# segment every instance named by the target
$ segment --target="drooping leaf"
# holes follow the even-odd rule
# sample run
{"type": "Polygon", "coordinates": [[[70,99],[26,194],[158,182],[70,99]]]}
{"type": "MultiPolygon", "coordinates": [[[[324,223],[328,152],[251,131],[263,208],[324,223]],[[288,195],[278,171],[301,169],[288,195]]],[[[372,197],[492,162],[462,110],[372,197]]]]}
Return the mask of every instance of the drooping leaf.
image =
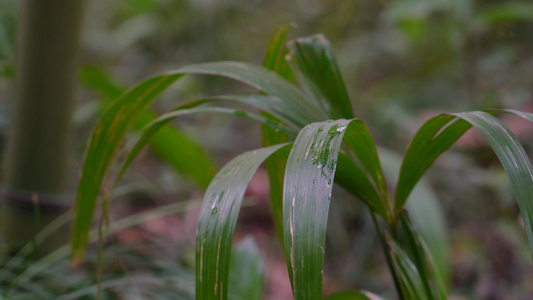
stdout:
{"type": "Polygon", "coordinates": [[[327,114],[317,106],[309,102],[304,94],[295,86],[275,73],[259,66],[238,62],[216,62],[214,63],[205,63],[182,67],[177,72],[182,72],[194,74],[202,74],[223,76],[237,80],[247,84],[267,94],[281,99],[289,104],[294,108],[292,112],[302,120],[300,124],[302,127],[315,120],[324,120],[328,118],[327,114]]]}
{"type": "MultiPolygon", "coordinates": [[[[395,199],[395,206],[396,210],[400,209],[405,202],[407,197],[416,183],[427,169],[439,155],[447,149],[467,130],[472,126],[481,132],[497,155],[508,175],[524,221],[531,251],[533,252],[533,204],[531,200],[533,196],[533,169],[525,151],[515,136],[504,124],[487,112],[475,111],[473,112],[440,115],[426,122],[412,140],[403,161],[395,199]]],[[[504,112],[513,113],[533,121],[531,114],[517,112],[510,110],[491,110],[490,113],[504,112]]]]}
{"type": "MultiPolygon", "coordinates": [[[[156,154],[178,172],[190,178],[205,190],[216,172],[216,165],[213,160],[202,147],[197,144],[193,139],[177,128],[169,126],[164,126],[149,140],[149,145],[156,154]]],[[[110,99],[115,99],[125,92],[126,88],[112,79],[101,69],[91,66],[84,66],[80,72],[81,82],[86,86],[97,90],[104,98],[110,100],[104,101],[103,105],[108,105],[111,103],[110,99]]],[[[138,131],[157,118],[157,114],[149,109],[146,109],[140,113],[138,119],[132,124],[132,129],[138,131]]]]}
{"type": "Polygon", "coordinates": [[[264,280],[264,262],[261,257],[258,247],[252,236],[247,236],[236,245],[232,252],[229,275],[229,289],[230,299],[235,300],[257,300],[261,299],[264,280]]]}
{"type": "Polygon", "coordinates": [[[103,113],[93,130],[85,156],[74,207],[74,222],[72,232],[72,253],[71,260],[74,265],[83,259],[87,243],[87,234],[91,224],[97,197],[100,192],[102,183],[114,160],[125,133],[148,105],[163,91],[185,74],[201,74],[216,75],[231,78],[247,84],[263,92],[282,100],[291,106],[291,110],[303,127],[309,120],[326,118],[322,112],[307,103],[304,95],[293,85],[273,72],[263,68],[249,64],[234,62],[219,62],[191,65],[149,78],[128,91],[111,104],[103,113]]]}
{"type": "Polygon", "coordinates": [[[143,82],[132,89],[119,98],[103,112],[92,132],[85,156],[74,207],[74,221],[71,238],[72,252],[71,261],[74,265],[83,258],[87,244],[88,231],[91,225],[94,209],[103,179],[117,152],[124,135],[143,109],[158,95],[175,81],[183,75],[178,74],[166,75],[162,75],[153,77],[143,82]]]}
{"type": "Polygon", "coordinates": [[[145,127],[141,134],[135,142],[133,146],[129,151],[126,158],[115,179],[115,185],[117,184],[131,163],[150,139],[164,126],[169,122],[175,118],[181,116],[200,113],[206,113],[227,114],[251,119],[257,121],[278,131],[283,132],[291,137],[295,135],[292,131],[281,125],[273,122],[266,118],[258,115],[235,109],[219,107],[198,107],[179,110],[175,110],[165,114],[153,121],[145,127]]]}
{"type": "Polygon", "coordinates": [[[493,116],[487,113],[478,111],[480,112],[459,113],[454,115],[471,123],[486,139],[498,157],[504,168],[509,178],[522,215],[528,238],[531,252],[533,253],[533,168],[526,152],[516,137],[506,126],[493,116]]]}
{"type": "Polygon", "coordinates": [[[330,43],[323,35],[315,35],[309,37],[299,38],[288,42],[287,46],[290,52],[289,60],[293,68],[293,72],[301,83],[316,100],[328,112],[330,106],[332,110],[330,117],[334,119],[341,118],[349,119],[354,117],[353,111],[347,91],[330,43]]]}
{"type": "Polygon", "coordinates": [[[338,157],[344,133],[353,130],[366,130],[366,126],[361,126],[362,121],[356,119],[352,120],[342,120],[318,122],[310,124],[303,129],[297,137],[288,159],[285,173],[283,202],[284,236],[285,253],[295,299],[320,299],[322,294],[322,275],[325,245],[325,237],[330,199],[338,157]]]}
{"type": "Polygon", "coordinates": [[[228,291],[228,277],[232,238],[238,214],[248,183],[259,166],[266,158],[288,144],[282,144],[241,154],[224,166],[217,174],[206,191],[200,212],[196,240],[196,299],[227,299],[228,291]]]}

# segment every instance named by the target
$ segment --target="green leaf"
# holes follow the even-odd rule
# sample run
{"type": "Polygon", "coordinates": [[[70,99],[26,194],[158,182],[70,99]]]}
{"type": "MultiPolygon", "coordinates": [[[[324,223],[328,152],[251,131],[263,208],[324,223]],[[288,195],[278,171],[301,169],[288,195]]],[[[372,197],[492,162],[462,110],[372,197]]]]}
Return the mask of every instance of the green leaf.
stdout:
{"type": "Polygon", "coordinates": [[[397,243],[389,237],[388,242],[390,249],[392,253],[393,260],[399,272],[399,279],[401,288],[405,299],[412,299],[423,300],[428,299],[424,291],[423,285],[421,281],[420,275],[414,263],[410,260],[409,256],[405,253],[397,243]]]}
{"type": "Polygon", "coordinates": [[[493,116],[487,113],[478,111],[479,112],[459,113],[454,115],[467,121],[473,125],[486,139],[498,157],[508,175],[524,221],[530,247],[530,251],[533,252],[533,168],[526,152],[518,140],[510,130],[506,126],[493,116]]]}
{"type": "MultiPolygon", "coordinates": [[[[414,224],[417,226],[417,230],[421,235],[427,244],[431,254],[435,261],[440,278],[445,282],[444,286],[447,286],[449,270],[449,264],[448,260],[449,254],[449,241],[443,209],[435,194],[425,180],[421,179],[412,192],[407,200],[406,205],[414,224]]],[[[380,147],[379,152],[381,161],[383,165],[386,176],[391,183],[397,181],[402,159],[400,155],[380,147]]]]}
{"type": "MultiPolygon", "coordinates": [[[[270,203],[273,220],[277,236],[283,249],[283,212],[282,203],[284,174],[287,157],[286,153],[277,152],[266,160],[265,165],[269,177],[270,195],[270,203]]],[[[285,59],[286,52],[288,52],[284,44],[287,36],[293,25],[287,24],[277,27],[268,44],[263,63],[264,67],[275,72],[282,77],[288,80],[292,79],[292,73],[285,59]]],[[[265,147],[289,141],[288,137],[274,130],[268,126],[262,124],[261,128],[262,138],[262,146],[265,147]]],[[[280,113],[276,114],[278,117],[262,109],[260,114],[275,122],[280,122],[280,113]]],[[[282,109],[279,110],[285,112],[291,112],[282,109]]],[[[300,131],[301,125],[298,129],[300,131]]]]}
{"type": "Polygon", "coordinates": [[[325,245],[325,238],[329,205],[338,156],[343,138],[346,132],[358,130],[366,130],[366,126],[361,126],[362,121],[356,120],[345,120],[327,121],[309,124],[299,134],[290,153],[287,164],[285,174],[283,203],[284,235],[285,253],[295,299],[320,299],[322,294],[322,275],[325,245]]]}
{"type": "MultiPolygon", "coordinates": [[[[448,148],[467,130],[472,126],[480,131],[495,152],[508,175],[524,221],[531,252],[533,253],[533,204],[531,200],[533,196],[533,169],[525,151],[517,139],[507,127],[489,113],[480,111],[441,115],[434,118],[425,123],[412,140],[404,159],[396,192],[395,205],[396,210],[400,209],[405,202],[406,198],[422,175],[437,157],[448,148]]],[[[533,121],[533,115],[509,110],[491,110],[490,113],[502,112],[513,113],[533,121]]]]}
{"type": "Polygon", "coordinates": [[[131,126],[142,110],[158,95],[183,75],[174,73],[173,75],[161,75],[153,77],[143,82],[124,94],[105,110],[93,130],[87,147],[74,206],[74,221],[71,238],[72,252],[71,261],[74,265],[83,258],[87,244],[87,239],[97,198],[103,179],[117,152],[125,133],[131,126]]]}
{"type": "Polygon", "coordinates": [[[406,211],[402,211],[400,214],[400,221],[406,249],[411,260],[417,268],[426,295],[428,299],[447,299],[443,283],[436,270],[431,254],[427,251],[423,244],[423,241],[420,235],[416,232],[406,211]]]}
{"type": "Polygon", "coordinates": [[[363,201],[374,211],[383,216],[387,216],[389,208],[383,206],[383,202],[366,173],[357,165],[346,154],[340,153],[338,159],[336,174],[336,182],[345,189],[363,201]]]}
{"type": "Polygon", "coordinates": [[[334,119],[341,118],[345,118],[349,119],[354,118],[353,112],[350,101],[342,76],[340,72],[329,41],[322,34],[308,37],[295,39],[288,42],[287,46],[290,52],[289,61],[293,67],[293,71],[298,79],[310,94],[314,96],[317,102],[323,104],[323,108],[328,112],[330,105],[333,110],[330,117],[334,119]]]}
{"type": "Polygon", "coordinates": [[[264,263],[260,255],[259,250],[252,236],[247,236],[236,245],[232,252],[229,275],[229,289],[230,299],[235,300],[257,300],[261,299],[264,279],[264,263]]]}
{"type": "Polygon", "coordinates": [[[217,174],[206,191],[200,212],[196,240],[196,299],[227,299],[228,291],[228,277],[232,238],[239,210],[249,181],[261,163],[273,153],[287,145],[283,144],[244,153],[235,158],[223,167],[217,174]]]}
{"type": "MultiPolygon", "coordinates": [[[[115,179],[115,185],[117,184],[131,163],[137,156],[149,140],[161,130],[167,123],[180,116],[201,113],[206,113],[227,114],[252,119],[272,128],[277,131],[282,132],[292,137],[296,135],[285,127],[268,119],[258,115],[235,109],[218,107],[198,107],[194,108],[184,109],[179,110],[179,109],[164,114],[149,124],[142,130],[142,134],[134,141],[133,145],[129,151],[125,160],[118,174],[115,179]]],[[[190,167],[194,167],[193,163],[190,167]]]]}
{"type": "Polygon", "coordinates": [[[450,147],[459,137],[472,126],[463,120],[457,120],[453,115],[439,115],[426,122],[418,131],[411,141],[403,160],[397,185],[395,196],[395,209],[398,210],[403,206],[414,186],[437,157],[450,147]]]}
{"type": "Polygon", "coordinates": [[[374,294],[364,291],[345,291],[343,292],[337,293],[329,296],[324,299],[326,300],[382,300],[384,299],[374,294]]]}
{"type": "Polygon", "coordinates": [[[268,69],[274,71],[279,75],[287,80],[291,80],[292,74],[290,68],[285,59],[285,57],[288,52],[285,46],[285,42],[290,30],[296,25],[292,24],[286,24],[277,27],[268,44],[266,52],[263,61],[263,66],[268,69]]]}
{"type": "MultiPolygon", "coordinates": [[[[151,148],[160,158],[171,166],[178,172],[190,178],[198,184],[205,190],[216,172],[216,165],[213,160],[202,147],[197,144],[193,139],[178,129],[170,126],[164,126],[150,139],[149,143],[151,148]]],[[[101,93],[106,99],[113,99],[118,97],[126,90],[123,86],[116,82],[100,69],[92,66],[84,66],[80,73],[81,80],[84,85],[94,89],[101,93]]],[[[156,112],[146,109],[140,113],[138,119],[132,124],[132,129],[138,131],[157,118],[156,112]]],[[[105,101],[106,105],[112,101],[105,101]]]]}
{"type": "Polygon", "coordinates": [[[128,91],[111,104],[103,113],[92,132],[85,156],[74,207],[74,221],[71,240],[72,248],[71,262],[74,264],[82,260],[87,246],[87,234],[91,224],[96,202],[104,177],[110,169],[125,134],[132,126],[144,109],[163,91],[185,74],[200,74],[217,75],[234,79],[240,81],[281,100],[291,106],[290,110],[301,126],[316,118],[322,119],[326,117],[323,112],[309,104],[303,94],[293,85],[275,73],[261,67],[243,63],[233,62],[220,62],[191,65],[149,78],[128,91]]]}
{"type": "Polygon", "coordinates": [[[292,113],[300,120],[300,128],[315,120],[324,120],[328,118],[328,115],[316,105],[309,102],[304,94],[295,86],[275,73],[267,69],[250,64],[238,62],[215,62],[213,63],[208,63],[192,65],[181,68],[175,72],[182,72],[194,74],[199,74],[218,75],[238,80],[251,86],[266,94],[279,98],[293,107],[292,113]]]}
{"type": "Polygon", "coordinates": [[[380,213],[386,220],[391,221],[393,217],[387,194],[387,185],[385,177],[383,173],[376,146],[368,129],[364,122],[357,122],[350,126],[347,131],[344,140],[345,143],[355,155],[358,165],[369,174],[372,181],[373,186],[377,187],[377,190],[380,203],[375,205],[379,208],[380,213]]]}

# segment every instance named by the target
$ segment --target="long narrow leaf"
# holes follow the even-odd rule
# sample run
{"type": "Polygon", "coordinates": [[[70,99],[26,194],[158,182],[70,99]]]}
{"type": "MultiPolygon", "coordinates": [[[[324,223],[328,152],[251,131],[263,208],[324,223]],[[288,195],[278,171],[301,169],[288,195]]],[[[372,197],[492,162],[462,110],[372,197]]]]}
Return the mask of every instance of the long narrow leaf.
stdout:
{"type": "Polygon", "coordinates": [[[402,289],[403,294],[408,300],[412,299],[423,300],[428,299],[424,291],[423,285],[421,281],[420,275],[415,265],[397,243],[389,238],[389,244],[393,257],[394,262],[399,271],[399,275],[400,282],[402,289]]]}
{"type": "Polygon", "coordinates": [[[146,107],[163,91],[185,74],[202,74],[217,75],[234,79],[250,85],[291,105],[291,111],[301,120],[302,124],[307,124],[307,120],[315,118],[325,118],[322,112],[309,105],[301,92],[289,82],[269,70],[249,64],[234,62],[219,62],[193,65],[187,66],[177,70],[158,75],[146,80],[125,93],[104,111],[100,119],[94,127],[86,153],[82,170],[74,207],[75,222],[73,226],[71,239],[72,251],[71,262],[74,264],[82,260],[87,246],[87,235],[91,224],[97,197],[99,193],[103,180],[114,160],[125,133],[146,107]]]}
{"type": "Polygon", "coordinates": [[[177,74],[166,76],[162,75],[151,78],[138,85],[123,95],[104,111],[100,119],[93,130],[85,156],[74,207],[74,222],[71,239],[72,251],[71,261],[74,265],[83,258],[87,244],[88,235],[96,202],[104,176],[117,152],[124,135],[142,110],[159,94],[183,75],[177,74]]]}
{"type": "Polygon", "coordinates": [[[133,146],[129,151],[127,156],[115,180],[115,184],[119,181],[128,167],[147,143],[162,127],[175,118],[182,116],[200,113],[206,113],[227,114],[251,119],[270,127],[277,131],[282,132],[292,137],[295,136],[294,132],[279,124],[275,123],[264,117],[243,111],[229,108],[215,107],[196,107],[196,108],[177,110],[164,114],[160,117],[149,124],[145,127],[142,133],[135,142],[133,146]]]}
{"type": "Polygon", "coordinates": [[[366,128],[359,125],[363,122],[357,119],[353,120],[341,120],[313,123],[305,127],[299,134],[290,153],[285,173],[283,204],[284,232],[284,242],[287,265],[291,275],[293,292],[295,299],[321,299],[322,291],[322,276],[325,245],[325,237],[329,205],[338,156],[342,140],[346,131],[366,128]]]}
{"type": "Polygon", "coordinates": [[[282,77],[288,80],[290,80],[292,76],[290,68],[285,59],[285,55],[289,52],[288,51],[285,46],[285,42],[288,35],[290,31],[294,26],[293,24],[286,24],[277,27],[268,44],[266,52],[263,61],[262,65],[266,68],[275,72],[282,77]]]}
{"type": "Polygon", "coordinates": [[[439,275],[435,269],[435,265],[430,254],[423,245],[423,241],[420,235],[416,232],[406,211],[402,211],[400,214],[400,222],[404,239],[405,248],[411,260],[417,268],[427,298],[435,300],[439,299],[447,299],[442,281],[438,276],[439,275]]]}
{"type": "MultiPolygon", "coordinates": [[[[507,127],[487,112],[475,111],[474,112],[440,115],[426,122],[414,137],[408,149],[404,159],[396,192],[395,205],[396,210],[400,209],[405,202],[406,198],[422,175],[437,157],[448,148],[467,130],[472,126],[479,130],[491,146],[500,160],[510,179],[525,225],[531,251],[533,254],[533,204],[531,200],[533,196],[533,169],[525,151],[517,139],[507,127]]],[[[505,111],[491,110],[490,113],[504,112],[516,114],[532,121],[532,115],[509,110],[505,111]]]]}
{"type": "Polygon", "coordinates": [[[248,183],[259,166],[268,156],[287,145],[283,144],[244,153],[235,158],[223,167],[217,174],[208,188],[204,198],[200,212],[196,240],[196,299],[227,299],[228,291],[228,277],[232,238],[238,214],[248,183]]]}
{"type": "MultiPolygon", "coordinates": [[[[190,137],[176,127],[165,126],[160,129],[150,140],[149,144],[151,148],[160,158],[171,166],[178,172],[190,178],[204,189],[206,188],[216,172],[216,165],[213,160],[202,147],[201,147],[190,137]]],[[[84,85],[96,90],[106,99],[103,104],[107,105],[126,91],[126,88],[116,82],[100,69],[90,66],[84,66],[80,72],[81,81],[84,85]]],[[[149,109],[146,109],[140,113],[138,119],[132,124],[132,129],[138,131],[157,118],[157,114],[149,109]]]]}
{"type": "MultiPolygon", "coordinates": [[[[287,155],[279,152],[274,154],[266,160],[265,165],[269,177],[270,197],[270,203],[275,229],[282,248],[283,248],[283,203],[282,199],[283,195],[283,185],[285,168],[287,160],[287,155]]],[[[273,71],[285,79],[290,80],[292,76],[290,68],[285,59],[285,55],[288,51],[284,45],[287,36],[293,25],[289,24],[280,26],[276,29],[269,42],[263,61],[263,66],[268,69],[273,71]]],[[[266,125],[262,125],[261,129],[262,137],[262,145],[265,147],[289,141],[288,137],[266,125]]],[[[265,110],[261,110],[260,114],[275,122],[280,122],[280,113],[274,115],[265,110]]]]}
{"type": "Polygon", "coordinates": [[[324,102],[328,104],[325,108],[331,106],[333,110],[331,117],[335,119],[338,118],[354,118],[353,112],[348,94],[329,41],[322,35],[313,36],[295,39],[288,42],[287,46],[290,52],[290,61],[292,64],[294,73],[301,76],[297,76],[303,85],[316,99],[319,103],[324,102]]]}

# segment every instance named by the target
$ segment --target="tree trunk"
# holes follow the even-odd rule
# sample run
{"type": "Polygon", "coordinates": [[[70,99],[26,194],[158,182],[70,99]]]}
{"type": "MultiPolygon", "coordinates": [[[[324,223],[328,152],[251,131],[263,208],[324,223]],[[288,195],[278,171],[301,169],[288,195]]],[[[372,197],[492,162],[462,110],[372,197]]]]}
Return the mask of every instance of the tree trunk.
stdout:
{"type": "MultiPolygon", "coordinates": [[[[82,0],[24,0],[21,7],[18,26],[16,60],[16,89],[13,122],[9,138],[6,162],[7,166],[6,183],[1,219],[3,235],[11,250],[15,250],[32,240],[33,236],[49,222],[68,209],[70,201],[70,194],[68,188],[67,168],[71,115],[77,79],[80,31],[83,6],[82,0]]],[[[48,245],[38,248],[42,255],[68,239],[68,233],[58,232],[55,237],[50,238],[48,245]]]]}

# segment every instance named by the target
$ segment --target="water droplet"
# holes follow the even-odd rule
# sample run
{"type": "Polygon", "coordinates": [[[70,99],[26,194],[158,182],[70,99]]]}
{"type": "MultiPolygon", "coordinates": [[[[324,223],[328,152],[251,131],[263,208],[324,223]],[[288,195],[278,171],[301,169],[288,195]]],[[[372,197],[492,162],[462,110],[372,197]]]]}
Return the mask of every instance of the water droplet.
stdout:
{"type": "Polygon", "coordinates": [[[215,215],[218,211],[219,210],[218,207],[213,207],[211,211],[211,215],[215,215]]]}
{"type": "Polygon", "coordinates": [[[325,129],[321,128],[320,128],[316,131],[321,132],[325,129]]]}
{"type": "Polygon", "coordinates": [[[344,132],[346,128],[346,125],[342,125],[342,126],[337,127],[336,131],[339,132],[344,132]]]}

